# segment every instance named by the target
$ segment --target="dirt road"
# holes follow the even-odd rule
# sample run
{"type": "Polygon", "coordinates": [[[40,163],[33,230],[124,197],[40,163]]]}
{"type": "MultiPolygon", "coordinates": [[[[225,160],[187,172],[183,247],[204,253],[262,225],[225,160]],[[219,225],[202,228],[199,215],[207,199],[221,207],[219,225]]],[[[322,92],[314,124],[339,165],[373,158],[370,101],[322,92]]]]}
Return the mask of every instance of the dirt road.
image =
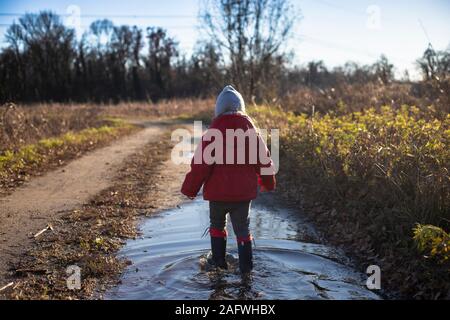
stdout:
{"type": "Polygon", "coordinates": [[[106,147],[94,151],[80,158],[73,161],[64,167],[33,179],[10,195],[0,199],[0,285],[7,274],[10,262],[15,261],[30,244],[35,234],[57,219],[65,212],[85,203],[89,198],[107,187],[116,175],[117,167],[128,157],[150,142],[155,141],[162,135],[167,127],[164,123],[147,122],[142,124],[145,128],[134,135],[123,138],[106,147]]]}
{"type": "MultiPolygon", "coordinates": [[[[144,122],[144,129],[133,135],[124,138],[73,161],[64,167],[32,180],[7,197],[0,199],[0,287],[13,280],[5,299],[32,299],[103,298],[103,291],[107,298],[160,299],[181,298],[215,299],[230,298],[240,299],[281,298],[342,299],[379,298],[363,286],[363,275],[344,264],[347,259],[333,248],[322,245],[312,226],[298,214],[296,209],[285,207],[270,194],[263,195],[253,204],[252,229],[258,243],[255,250],[256,274],[253,287],[242,286],[234,258],[226,281],[213,282],[207,273],[198,271],[198,265],[202,266],[209,248],[209,239],[200,237],[209,224],[207,203],[198,199],[192,202],[184,202],[179,189],[189,165],[175,165],[170,159],[170,130],[184,124],[169,122],[144,122]],[[76,257],[76,263],[84,271],[82,291],[67,290],[65,269],[71,257],[76,257]],[[116,243],[118,237],[130,239],[120,253],[102,249],[116,243]],[[55,226],[54,231],[45,233],[36,240],[32,236],[49,224],[55,226]],[[92,238],[104,244],[97,248],[83,249],[82,243],[89,245],[92,238]],[[138,223],[140,232],[130,232],[138,223]],[[12,263],[18,271],[8,271],[12,263]],[[111,258],[120,256],[121,261],[111,258]],[[144,220],[138,217],[152,217],[144,220]]],[[[230,238],[230,252],[237,256],[236,250],[230,238]]]]}

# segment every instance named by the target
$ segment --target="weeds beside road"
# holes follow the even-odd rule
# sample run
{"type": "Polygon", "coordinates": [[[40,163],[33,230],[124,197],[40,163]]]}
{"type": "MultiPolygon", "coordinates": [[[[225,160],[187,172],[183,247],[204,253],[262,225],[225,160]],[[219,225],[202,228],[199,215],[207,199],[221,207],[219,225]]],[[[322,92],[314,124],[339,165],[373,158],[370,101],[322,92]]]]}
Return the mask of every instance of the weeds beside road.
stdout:
{"type": "Polygon", "coordinates": [[[152,141],[126,159],[114,173],[115,177],[111,185],[91,197],[87,203],[56,216],[48,216],[45,221],[51,221],[52,229],[35,238],[18,260],[10,264],[10,278],[2,279],[2,283],[13,282],[13,286],[0,293],[0,297],[8,299],[82,299],[99,298],[104,290],[111,284],[115,283],[128,262],[115,256],[126,239],[138,237],[137,223],[141,217],[168,206],[173,206],[181,200],[181,194],[177,197],[180,173],[172,167],[166,168],[172,145],[170,138],[170,126],[166,127],[153,136],[152,141]],[[81,290],[69,290],[66,283],[67,277],[66,268],[71,265],[76,265],[82,269],[82,283],[81,290]]]}
{"type": "MultiPolygon", "coordinates": [[[[280,157],[279,190],[288,200],[300,203],[331,243],[342,246],[359,264],[363,272],[370,263],[381,266],[384,289],[405,298],[449,298],[450,274],[449,258],[450,204],[450,180],[448,168],[450,161],[450,117],[442,110],[436,111],[433,107],[387,106],[353,112],[344,110],[313,115],[296,112],[288,112],[283,108],[266,105],[249,107],[249,113],[261,128],[280,128],[280,157]]],[[[112,139],[111,130],[121,130],[123,123],[110,117],[125,117],[131,119],[147,117],[170,117],[186,119],[206,119],[210,117],[213,101],[180,100],[175,102],[176,108],[170,108],[169,103],[153,105],[123,104],[116,106],[92,106],[96,111],[88,112],[80,105],[80,117],[87,117],[85,123],[74,115],[74,120],[65,120],[60,123],[83,123],[92,127],[62,126],[58,130],[42,129],[40,134],[22,138],[20,133],[0,136],[0,141],[9,141],[9,149],[2,150],[3,159],[27,159],[19,150],[28,146],[40,146],[45,159],[55,159],[53,164],[58,166],[58,150],[68,155],[78,156],[77,150],[70,154],[71,147],[64,142],[72,135],[85,138],[87,149],[93,136],[105,135],[105,141],[112,139]]],[[[90,234],[80,250],[103,250],[105,246],[115,250],[118,243],[90,234]]],[[[127,208],[126,201],[118,196],[113,208],[127,208]]],[[[46,114],[36,109],[27,109],[28,115],[20,118],[35,118],[35,113],[46,114]]],[[[104,207],[91,209],[102,216],[104,207]]],[[[26,173],[26,166],[14,172],[20,174],[26,173]]],[[[107,199],[112,198],[107,193],[98,196],[107,199]]],[[[146,170],[145,176],[152,177],[154,173],[146,170]]],[[[101,269],[91,275],[101,277],[101,269]]],[[[28,166],[31,173],[38,167],[28,166]]],[[[57,120],[42,123],[51,123],[56,126],[57,120]]],[[[58,109],[63,106],[44,106],[58,109]]],[[[92,148],[100,144],[93,143],[92,148]]],[[[64,292],[61,297],[68,297],[64,292]]]]}
{"type": "Polygon", "coordinates": [[[162,118],[182,118],[186,119],[210,109],[212,101],[208,100],[186,100],[163,101],[156,104],[148,103],[123,103],[116,105],[77,104],[45,104],[22,106],[7,104],[0,106],[0,195],[8,193],[28,180],[30,176],[35,176],[62,165],[86,152],[105,145],[113,140],[136,131],[139,127],[130,125],[125,119],[136,120],[162,118]]]}
{"type": "MultiPolygon", "coordinates": [[[[413,237],[416,224],[434,225],[448,231],[450,227],[450,178],[448,168],[450,161],[450,116],[438,117],[431,108],[426,111],[407,106],[397,109],[386,106],[377,111],[372,109],[340,115],[330,114],[321,115],[293,114],[274,107],[260,106],[250,109],[251,115],[257,120],[258,126],[265,128],[280,128],[280,172],[279,185],[284,195],[289,199],[303,204],[306,208],[305,212],[310,214],[331,241],[344,246],[365,268],[370,264],[378,264],[382,270],[384,287],[405,297],[424,298],[449,298],[450,280],[449,250],[446,245],[448,241],[445,237],[435,237],[431,242],[427,240],[421,241],[432,245],[421,246],[423,253],[419,252],[413,237]]],[[[419,228],[415,238],[420,244],[421,234],[419,228]]]]}

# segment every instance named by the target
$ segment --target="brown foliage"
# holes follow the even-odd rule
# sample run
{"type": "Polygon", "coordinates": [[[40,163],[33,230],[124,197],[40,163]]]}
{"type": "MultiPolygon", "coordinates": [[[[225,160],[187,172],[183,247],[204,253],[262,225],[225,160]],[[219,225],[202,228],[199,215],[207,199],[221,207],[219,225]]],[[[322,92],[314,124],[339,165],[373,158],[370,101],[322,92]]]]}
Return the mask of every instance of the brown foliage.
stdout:
{"type": "Polygon", "coordinates": [[[422,109],[426,109],[429,106],[433,105],[437,111],[443,114],[450,112],[450,80],[437,83],[426,82],[422,83],[394,83],[386,85],[372,82],[357,84],[351,84],[343,82],[334,87],[320,88],[315,88],[304,86],[300,86],[288,92],[274,101],[282,106],[284,110],[291,111],[298,113],[311,113],[314,106],[314,111],[322,113],[334,112],[340,114],[358,111],[372,107],[378,108],[384,105],[388,105],[394,108],[399,108],[403,105],[416,106],[422,109]]]}

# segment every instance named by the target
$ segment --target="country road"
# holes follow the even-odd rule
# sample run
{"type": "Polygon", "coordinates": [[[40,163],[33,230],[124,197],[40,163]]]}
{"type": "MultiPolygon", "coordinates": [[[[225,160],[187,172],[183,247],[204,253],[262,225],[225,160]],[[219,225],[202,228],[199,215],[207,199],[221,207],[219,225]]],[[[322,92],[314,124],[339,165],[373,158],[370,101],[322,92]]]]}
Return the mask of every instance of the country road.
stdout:
{"type": "MultiPolygon", "coordinates": [[[[379,299],[378,295],[365,288],[363,274],[347,263],[348,259],[344,254],[324,244],[312,225],[306,220],[296,207],[289,208],[272,194],[260,195],[252,207],[252,223],[251,228],[256,240],[255,256],[256,266],[252,283],[242,283],[236,268],[236,251],[231,230],[228,250],[231,268],[228,273],[218,275],[205,269],[205,258],[209,250],[209,239],[200,237],[209,224],[207,202],[201,200],[201,194],[192,203],[183,202],[179,189],[188,165],[175,165],[166,153],[161,167],[149,169],[156,178],[156,183],[152,191],[146,189],[138,191],[147,194],[143,201],[154,208],[148,218],[135,220],[142,235],[134,240],[130,239],[119,253],[119,257],[124,258],[130,262],[117,284],[100,297],[111,299],[302,299],[379,299]]],[[[138,132],[85,155],[54,171],[33,179],[8,196],[0,199],[0,286],[7,281],[11,264],[16,262],[35,242],[32,235],[57,221],[66,213],[84,205],[93,197],[117,182],[118,172],[128,165],[126,160],[149,144],[169,137],[165,134],[176,125],[187,125],[172,121],[138,122],[144,128],[138,132]]],[[[149,170],[138,166],[138,171],[149,170]]]]}
{"type": "Polygon", "coordinates": [[[156,141],[163,134],[166,127],[165,123],[159,122],[139,122],[145,128],[130,136],[125,137],[104,148],[98,149],[78,159],[74,160],[67,165],[40,177],[34,178],[11,194],[0,199],[0,280],[4,279],[10,262],[15,260],[30,244],[34,235],[67,211],[72,210],[86,202],[92,196],[109,186],[116,174],[118,166],[127,158],[149,142],[156,141]]]}

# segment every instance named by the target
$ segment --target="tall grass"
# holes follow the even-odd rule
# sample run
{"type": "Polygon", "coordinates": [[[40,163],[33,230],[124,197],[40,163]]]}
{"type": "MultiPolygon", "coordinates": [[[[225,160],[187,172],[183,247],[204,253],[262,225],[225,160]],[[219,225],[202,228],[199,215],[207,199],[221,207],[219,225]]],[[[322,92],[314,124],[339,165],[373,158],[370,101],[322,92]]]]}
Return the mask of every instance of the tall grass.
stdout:
{"type": "MultiPolygon", "coordinates": [[[[330,113],[323,115],[295,114],[276,107],[256,106],[250,109],[250,113],[261,128],[280,128],[280,187],[289,198],[305,203],[325,206],[328,210],[310,212],[316,220],[326,226],[327,234],[339,242],[350,244],[353,250],[359,251],[362,257],[391,258],[390,269],[397,264],[391,262],[398,258],[416,257],[418,253],[413,238],[413,230],[417,224],[438,226],[446,231],[450,231],[450,176],[449,172],[450,156],[450,115],[442,116],[430,108],[423,110],[405,105],[399,108],[385,106],[376,110],[372,108],[344,114],[330,113]]],[[[416,240],[420,243],[420,232],[416,232],[416,240]]],[[[387,266],[388,259],[380,262],[387,266]]],[[[400,278],[392,282],[399,283],[400,278]]]]}
{"type": "Polygon", "coordinates": [[[282,151],[285,156],[282,168],[287,171],[301,173],[301,182],[309,184],[311,190],[318,189],[334,198],[355,200],[369,207],[387,207],[402,213],[413,221],[449,226],[450,191],[448,166],[450,159],[450,115],[443,119],[436,118],[431,110],[426,112],[414,107],[403,106],[399,111],[386,106],[379,111],[373,109],[337,116],[330,114],[312,117],[305,114],[297,115],[266,107],[254,107],[251,112],[258,122],[265,126],[282,128],[282,151]]]}
{"type": "Polygon", "coordinates": [[[50,104],[21,106],[9,103],[0,107],[0,153],[7,151],[16,151],[24,145],[35,143],[42,139],[61,135],[70,131],[75,132],[91,127],[97,127],[102,125],[103,123],[99,116],[99,109],[90,107],[85,105],[70,105],[50,104]]]}
{"type": "Polygon", "coordinates": [[[417,83],[392,83],[387,85],[375,83],[376,82],[350,84],[343,81],[332,87],[328,86],[320,88],[303,86],[284,91],[275,102],[281,104],[283,109],[297,113],[305,112],[310,113],[314,105],[315,111],[323,114],[332,111],[339,114],[344,114],[350,112],[361,111],[370,107],[378,108],[384,105],[388,105],[395,109],[399,109],[403,105],[413,105],[418,107],[422,110],[426,110],[428,106],[433,106],[440,114],[450,113],[450,80],[443,80],[436,84],[431,82],[417,83]]]}
{"type": "Polygon", "coordinates": [[[89,128],[97,128],[107,124],[111,117],[132,118],[137,119],[187,116],[199,113],[205,110],[213,110],[214,101],[210,100],[190,99],[175,99],[168,101],[161,101],[157,103],[125,102],[117,104],[39,104],[23,105],[7,104],[0,106],[0,154],[8,151],[17,151],[25,145],[36,143],[42,139],[59,136],[68,132],[77,132],[89,128]]]}
{"type": "Polygon", "coordinates": [[[93,146],[113,137],[124,131],[133,129],[130,125],[124,122],[116,120],[107,125],[96,128],[89,128],[76,132],[68,132],[60,136],[51,138],[41,139],[38,143],[25,145],[21,147],[16,151],[6,150],[0,157],[0,181],[13,175],[21,174],[19,172],[35,169],[39,166],[48,162],[55,158],[64,156],[68,149],[78,150],[83,146],[87,144],[93,146]]]}

